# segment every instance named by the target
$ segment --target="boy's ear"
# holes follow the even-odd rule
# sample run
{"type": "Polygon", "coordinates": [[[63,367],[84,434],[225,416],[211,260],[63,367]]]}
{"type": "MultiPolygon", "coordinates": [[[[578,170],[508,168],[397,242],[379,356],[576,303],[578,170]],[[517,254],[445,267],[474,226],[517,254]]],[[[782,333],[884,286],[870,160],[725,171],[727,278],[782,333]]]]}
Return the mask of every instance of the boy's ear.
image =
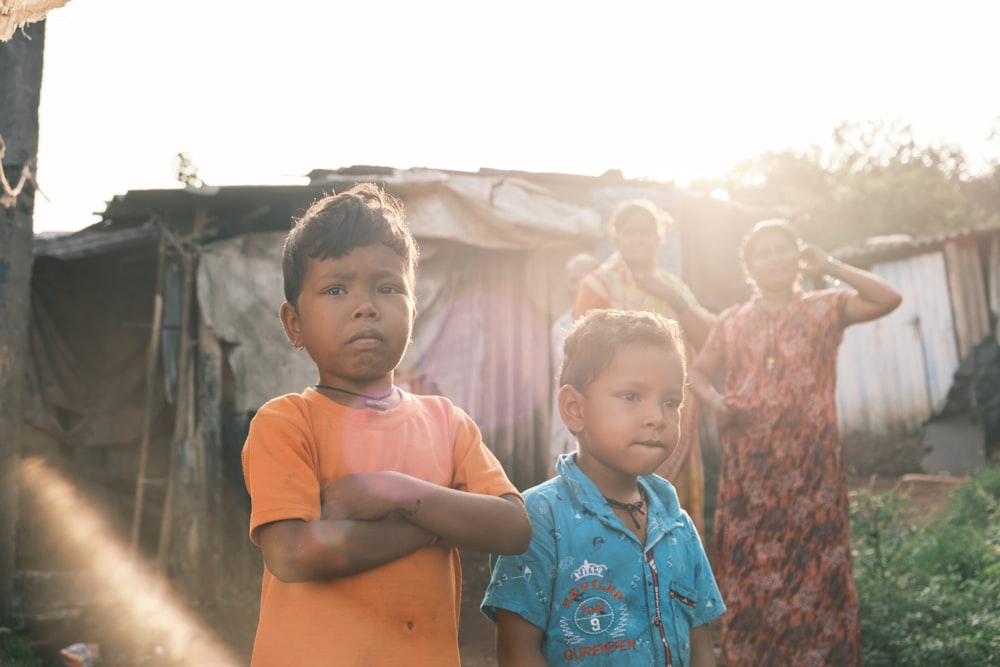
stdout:
{"type": "Polygon", "coordinates": [[[279,315],[285,334],[289,341],[296,350],[302,349],[302,335],[300,322],[297,311],[294,306],[287,302],[283,302],[279,311],[279,315]]]}
{"type": "Polygon", "coordinates": [[[557,396],[557,402],[560,414],[563,421],[571,432],[575,434],[581,432],[584,426],[584,396],[577,389],[567,383],[559,389],[557,396]]]}

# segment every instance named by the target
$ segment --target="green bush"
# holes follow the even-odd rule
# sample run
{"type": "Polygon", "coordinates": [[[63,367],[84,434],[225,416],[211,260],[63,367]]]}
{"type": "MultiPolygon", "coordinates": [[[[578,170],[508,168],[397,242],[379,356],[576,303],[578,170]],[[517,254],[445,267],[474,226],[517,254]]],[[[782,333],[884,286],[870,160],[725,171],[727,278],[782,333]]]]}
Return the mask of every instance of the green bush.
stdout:
{"type": "Polygon", "coordinates": [[[851,502],[855,573],[861,605],[864,661],[867,667],[949,667],[1000,667],[1000,467],[990,467],[956,490],[945,509],[931,524],[916,526],[907,517],[908,502],[901,494],[862,491],[854,495],[851,502]]]}
{"type": "Polygon", "coordinates": [[[42,663],[35,654],[27,640],[5,627],[0,627],[0,667],[42,667],[42,663]]]}

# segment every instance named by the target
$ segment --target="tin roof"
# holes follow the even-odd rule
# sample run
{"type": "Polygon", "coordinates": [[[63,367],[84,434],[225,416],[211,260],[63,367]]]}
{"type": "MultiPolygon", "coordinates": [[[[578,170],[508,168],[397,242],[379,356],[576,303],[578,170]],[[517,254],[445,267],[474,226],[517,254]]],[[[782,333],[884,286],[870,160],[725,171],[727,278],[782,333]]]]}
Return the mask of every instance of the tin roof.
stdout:
{"type": "Polygon", "coordinates": [[[933,235],[919,236],[900,234],[872,237],[861,243],[855,244],[836,250],[832,254],[845,261],[855,264],[867,266],[880,262],[889,261],[937,251],[948,243],[977,242],[982,239],[1000,235],[1000,224],[990,224],[977,226],[933,235]]]}

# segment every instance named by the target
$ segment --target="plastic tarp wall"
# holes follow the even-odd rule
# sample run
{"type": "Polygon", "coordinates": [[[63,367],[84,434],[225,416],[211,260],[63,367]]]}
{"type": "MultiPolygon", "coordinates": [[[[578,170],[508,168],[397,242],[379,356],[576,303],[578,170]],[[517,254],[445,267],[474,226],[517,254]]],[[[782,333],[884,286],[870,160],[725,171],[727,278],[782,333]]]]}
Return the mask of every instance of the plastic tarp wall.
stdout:
{"type": "MultiPolygon", "coordinates": [[[[23,409],[26,424],[39,432],[38,440],[72,449],[131,447],[143,433],[146,355],[149,341],[155,267],[123,253],[65,263],[36,262],[33,278],[28,373],[23,409]]],[[[154,405],[163,406],[163,380],[154,383],[154,405]]],[[[160,410],[152,418],[160,418],[160,410]]]]}
{"type": "MultiPolygon", "coordinates": [[[[415,393],[442,393],[471,414],[514,481],[523,487],[544,478],[548,454],[538,443],[548,441],[548,404],[554,381],[548,342],[551,321],[566,304],[552,302],[562,292],[564,259],[579,248],[568,244],[594,244],[601,220],[597,211],[556,200],[537,187],[509,178],[450,178],[444,182],[411,183],[404,187],[385,186],[404,198],[409,224],[420,245],[421,256],[417,274],[417,316],[413,341],[397,372],[397,383],[415,393]]],[[[299,391],[317,381],[316,371],[306,353],[294,351],[285,337],[276,313],[283,300],[280,255],[284,233],[248,234],[202,247],[197,285],[202,321],[231,350],[227,359],[235,379],[235,411],[251,413],[272,396],[299,391]]]]}

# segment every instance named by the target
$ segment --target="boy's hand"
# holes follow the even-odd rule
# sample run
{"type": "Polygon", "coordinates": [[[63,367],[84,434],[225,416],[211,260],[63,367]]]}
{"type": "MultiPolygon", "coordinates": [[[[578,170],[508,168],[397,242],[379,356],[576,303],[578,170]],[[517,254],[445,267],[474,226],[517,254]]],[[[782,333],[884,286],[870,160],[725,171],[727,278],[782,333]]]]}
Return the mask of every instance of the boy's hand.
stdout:
{"type": "Polygon", "coordinates": [[[337,480],[321,491],[321,518],[325,520],[348,520],[377,521],[393,514],[406,514],[401,492],[405,486],[402,479],[408,476],[390,471],[359,473],[348,475],[337,480]]]}

